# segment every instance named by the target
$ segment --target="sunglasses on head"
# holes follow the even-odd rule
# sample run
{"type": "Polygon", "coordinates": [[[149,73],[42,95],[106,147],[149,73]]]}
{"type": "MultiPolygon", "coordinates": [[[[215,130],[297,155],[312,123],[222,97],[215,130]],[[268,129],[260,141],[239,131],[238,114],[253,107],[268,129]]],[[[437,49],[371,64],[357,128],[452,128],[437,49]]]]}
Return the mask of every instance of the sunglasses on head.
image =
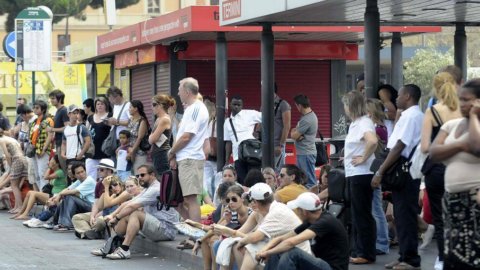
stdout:
{"type": "Polygon", "coordinates": [[[229,202],[230,204],[230,200],[231,201],[235,203],[238,202],[238,198],[236,197],[230,197],[232,198],[227,197],[226,200],[227,205],[229,202]]]}
{"type": "Polygon", "coordinates": [[[142,178],[146,175],[148,174],[146,173],[139,173],[141,174],[137,174],[136,177],[138,178],[142,177],[142,178]]]}

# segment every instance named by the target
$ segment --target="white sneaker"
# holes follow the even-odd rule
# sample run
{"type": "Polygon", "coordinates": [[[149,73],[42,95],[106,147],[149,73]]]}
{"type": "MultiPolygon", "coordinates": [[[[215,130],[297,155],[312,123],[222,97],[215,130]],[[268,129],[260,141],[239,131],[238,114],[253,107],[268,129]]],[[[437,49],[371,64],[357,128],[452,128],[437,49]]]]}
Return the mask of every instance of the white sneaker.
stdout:
{"type": "Polygon", "coordinates": [[[91,250],[91,254],[97,256],[103,256],[107,253],[104,252],[104,248],[102,247],[103,248],[98,248],[91,250]]]}
{"type": "Polygon", "coordinates": [[[31,222],[37,218],[30,218],[32,219],[22,222],[22,223],[24,226],[29,227],[30,222],[31,222]]]}
{"type": "Polygon", "coordinates": [[[131,255],[129,250],[127,251],[124,250],[120,247],[119,247],[112,253],[107,255],[106,257],[113,260],[129,259],[131,255]]]}
{"type": "Polygon", "coordinates": [[[439,257],[437,257],[435,262],[434,269],[437,270],[443,270],[444,261],[443,263],[443,261],[439,261],[439,257]]]}
{"type": "Polygon", "coordinates": [[[426,249],[429,244],[431,243],[435,230],[434,226],[432,225],[428,225],[427,229],[423,235],[422,233],[422,241],[423,239],[422,245],[418,248],[421,250],[422,250],[426,249]]]}
{"type": "Polygon", "coordinates": [[[33,219],[32,221],[31,219],[31,223],[30,221],[27,226],[31,228],[43,228],[43,226],[45,223],[38,219],[33,219]]]}

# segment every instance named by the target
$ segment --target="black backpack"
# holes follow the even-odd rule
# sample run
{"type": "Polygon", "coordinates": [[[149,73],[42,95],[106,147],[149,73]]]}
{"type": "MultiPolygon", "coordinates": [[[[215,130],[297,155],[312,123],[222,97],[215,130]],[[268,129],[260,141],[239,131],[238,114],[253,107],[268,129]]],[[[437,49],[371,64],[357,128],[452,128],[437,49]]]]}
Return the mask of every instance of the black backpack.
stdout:
{"type": "Polygon", "coordinates": [[[161,177],[160,190],[160,196],[157,197],[158,201],[157,204],[157,208],[160,212],[164,206],[167,211],[172,207],[176,207],[184,201],[183,195],[179,181],[178,176],[178,170],[170,170],[163,173],[161,177]]]}
{"type": "Polygon", "coordinates": [[[111,236],[110,230],[111,229],[107,226],[106,230],[109,237],[106,241],[103,248],[104,253],[102,256],[102,258],[106,258],[107,255],[113,253],[117,248],[121,246],[124,240],[124,237],[117,235],[111,236]]]}

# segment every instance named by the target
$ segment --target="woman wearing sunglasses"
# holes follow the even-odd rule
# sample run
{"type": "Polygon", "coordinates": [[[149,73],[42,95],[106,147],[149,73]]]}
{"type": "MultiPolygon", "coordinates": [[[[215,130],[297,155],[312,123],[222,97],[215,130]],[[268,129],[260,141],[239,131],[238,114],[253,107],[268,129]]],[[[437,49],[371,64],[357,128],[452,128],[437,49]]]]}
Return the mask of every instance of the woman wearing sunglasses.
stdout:
{"type": "Polygon", "coordinates": [[[157,175],[161,175],[164,172],[170,169],[168,159],[168,152],[170,149],[171,127],[171,120],[167,112],[169,108],[176,105],[175,99],[168,95],[162,94],[157,94],[152,99],[152,105],[154,114],[157,118],[155,122],[153,127],[152,132],[149,137],[149,142],[152,146],[152,154],[153,164],[156,171],[157,175]]]}

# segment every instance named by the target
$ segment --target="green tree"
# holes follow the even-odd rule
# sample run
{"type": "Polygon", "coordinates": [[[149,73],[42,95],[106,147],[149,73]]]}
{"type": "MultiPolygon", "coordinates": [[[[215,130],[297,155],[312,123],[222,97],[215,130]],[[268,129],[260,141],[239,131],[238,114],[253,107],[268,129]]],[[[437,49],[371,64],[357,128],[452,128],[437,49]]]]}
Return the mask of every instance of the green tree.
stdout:
{"type": "MultiPolygon", "coordinates": [[[[15,19],[19,12],[28,7],[33,7],[41,5],[49,7],[52,10],[53,14],[67,14],[68,16],[72,16],[78,19],[84,17],[83,11],[89,6],[95,9],[103,7],[103,0],[27,0],[0,0],[0,15],[8,14],[5,24],[5,28],[7,32],[13,31],[15,19]]],[[[137,3],[141,0],[116,0],[116,8],[121,9],[137,3]]],[[[54,16],[53,23],[56,23],[62,20],[66,16],[54,16]]]]}
{"type": "Polygon", "coordinates": [[[421,88],[422,92],[422,96],[430,96],[432,88],[432,80],[435,74],[440,68],[453,64],[453,54],[452,49],[445,53],[438,51],[433,48],[428,48],[426,49],[418,49],[413,57],[408,61],[404,65],[404,83],[407,84],[412,83],[417,85],[421,88]]]}

